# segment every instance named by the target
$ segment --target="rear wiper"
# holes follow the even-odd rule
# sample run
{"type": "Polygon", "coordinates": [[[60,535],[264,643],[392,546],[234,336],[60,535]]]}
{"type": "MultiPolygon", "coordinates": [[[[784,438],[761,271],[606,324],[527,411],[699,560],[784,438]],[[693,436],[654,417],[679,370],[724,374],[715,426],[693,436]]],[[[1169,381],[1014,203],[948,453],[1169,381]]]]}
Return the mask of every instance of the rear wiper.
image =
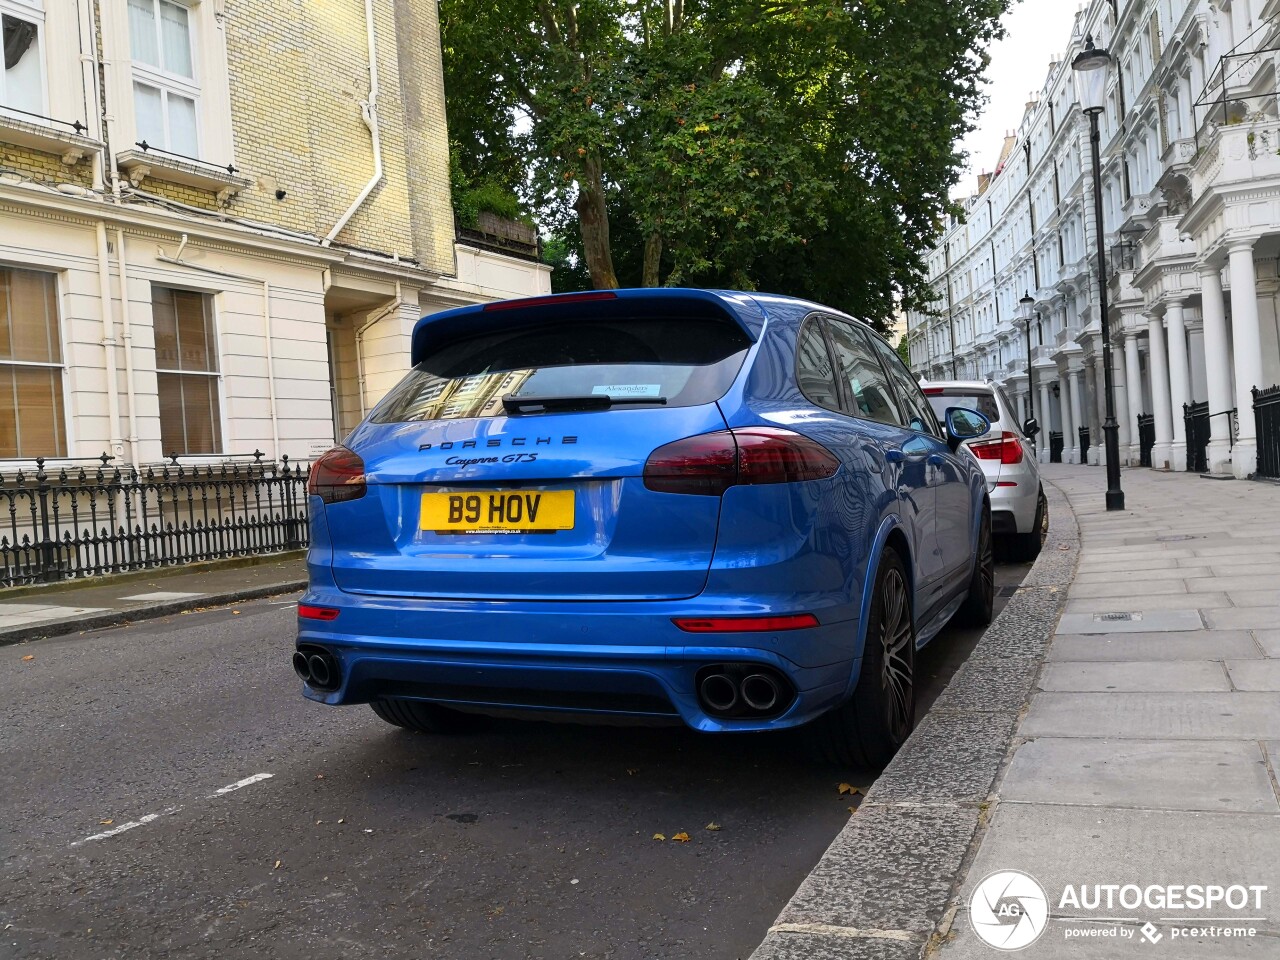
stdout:
{"type": "Polygon", "coordinates": [[[619,405],[638,404],[666,405],[667,401],[666,397],[611,397],[607,395],[594,395],[547,397],[519,397],[509,394],[502,397],[502,403],[505,410],[512,413],[529,412],[574,411],[600,410],[619,405]]]}

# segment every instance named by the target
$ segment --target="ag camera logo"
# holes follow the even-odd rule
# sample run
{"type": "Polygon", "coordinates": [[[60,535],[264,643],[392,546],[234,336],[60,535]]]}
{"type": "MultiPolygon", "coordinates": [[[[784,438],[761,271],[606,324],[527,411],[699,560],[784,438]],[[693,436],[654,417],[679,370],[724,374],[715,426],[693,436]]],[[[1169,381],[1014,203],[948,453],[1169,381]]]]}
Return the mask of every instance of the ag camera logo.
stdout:
{"type": "Polygon", "coordinates": [[[1048,897],[1043,887],[1031,875],[1015,870],[1003,870],[988,875],[974,889],[969,902],[970,921],[975,933],[987,945],[1003,951],[1016,951],[1022,949],[1037,941],[1047,927],[1049,915],[1048,897]]]}

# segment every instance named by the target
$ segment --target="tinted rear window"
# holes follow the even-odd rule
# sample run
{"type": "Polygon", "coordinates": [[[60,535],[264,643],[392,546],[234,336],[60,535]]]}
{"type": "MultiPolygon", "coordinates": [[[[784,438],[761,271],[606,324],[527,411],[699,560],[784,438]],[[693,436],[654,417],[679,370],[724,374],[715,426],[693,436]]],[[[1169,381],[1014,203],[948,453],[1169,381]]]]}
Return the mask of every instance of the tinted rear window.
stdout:
{"type": "Polygon", "coordinates": [[[550,323],[518,327],[450,343],[417,366],[374,410],[371,421],[381,423],[473,418],[504,415],[503,397],[509,395],[522,399],[607,396],[637,405],[693,406],[712,402],[722,397],[737,375],[751,343],[741,329],[730,322],[709,319],[658,318],[550,323]]]}
{"type": "Polygon", "coordinates": [[[944,389],[941,394],[932,393],[926,387],[926,394],[931,406],[940,422],[945,421],[945,410],[950,407],[957,407],[978,412],[988,419],[993,424],[998,423],[1000,419],[999,409],[993,395],[988,392],[965,391],[957,389],[944,389]]]}

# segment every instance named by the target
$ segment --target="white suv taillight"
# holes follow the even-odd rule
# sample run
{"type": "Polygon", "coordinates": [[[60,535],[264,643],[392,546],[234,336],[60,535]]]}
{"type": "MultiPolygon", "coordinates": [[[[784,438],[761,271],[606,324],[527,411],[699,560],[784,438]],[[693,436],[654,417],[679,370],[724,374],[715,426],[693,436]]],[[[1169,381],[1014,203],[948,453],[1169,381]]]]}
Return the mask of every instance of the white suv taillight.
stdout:
{"type": "Polygon", "coordinates": [[[1003,431],[999,437],[970,441],[969,446],[974,455],[980,460],[996,460],[1005,465],[1012,465],[1021,463],[1024,458],[1024,450],[1018,435],[1009,431],[1003,431]]]}

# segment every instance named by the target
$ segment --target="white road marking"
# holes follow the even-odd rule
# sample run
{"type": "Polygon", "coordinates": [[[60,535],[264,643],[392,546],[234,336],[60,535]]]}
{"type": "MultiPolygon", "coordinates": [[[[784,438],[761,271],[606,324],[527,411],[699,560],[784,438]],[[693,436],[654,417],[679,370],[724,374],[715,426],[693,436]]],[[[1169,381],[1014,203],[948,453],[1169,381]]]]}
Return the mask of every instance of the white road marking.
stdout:
{"type": "Polygon", "coordinates": [[[258,773],[218,789],[208,798],[213,798],[227,794],[238,790],[242,788],[274,777],[269,773],[258,773]]]}
{"type": "Polygon", "coordinates": [[[69,844],[73,847],[92,841],[106,839],[152,822],[163,816],[176,812],[182,808],[176,806],[168,808],[160,813],[144,815],[137,820],[125,823],[98,834],[92,835],[69,844]]]}

